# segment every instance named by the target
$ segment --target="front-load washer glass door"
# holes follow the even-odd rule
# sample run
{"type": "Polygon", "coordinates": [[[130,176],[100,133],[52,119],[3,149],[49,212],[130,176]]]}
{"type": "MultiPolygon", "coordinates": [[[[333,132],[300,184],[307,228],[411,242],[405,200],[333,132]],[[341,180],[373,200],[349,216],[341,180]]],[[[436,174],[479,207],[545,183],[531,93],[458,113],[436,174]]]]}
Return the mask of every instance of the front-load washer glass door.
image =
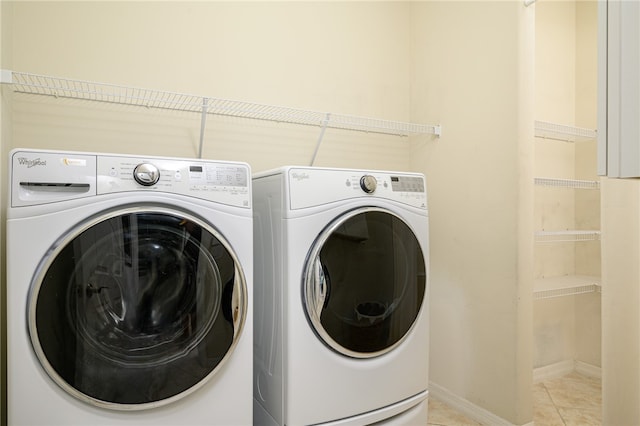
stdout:
{"type": "Polygon", "coordinates": [[[32,285],[28,309],[29,332],[34,349],[42,365],[52,379],[70,394],[95,405],[115,409],[140,409],[158,406],[180,398],[200,387],[210,378],[230,355],[240,334],[246,314],[247,299],[245,279],[235,254],[220,233],[198,218],[173,209],[136,207],[129,209],[120,209],[90,220],[60,240],[42,263],[32,285]]]}
{"type": "Polygon", "coordinates": [[[361,208],[338,218],[319,235],[307,258],[303,282],[304,301],[308,318],[317,335],[331,348],[345,355],[358,358],[368,358],[381,355],[393,349],[402,341],[414,324],[421,310],[426,288],[426,273],[424,253],[414,233],[400,217],[387,210],[376,208],[361,208]]]}

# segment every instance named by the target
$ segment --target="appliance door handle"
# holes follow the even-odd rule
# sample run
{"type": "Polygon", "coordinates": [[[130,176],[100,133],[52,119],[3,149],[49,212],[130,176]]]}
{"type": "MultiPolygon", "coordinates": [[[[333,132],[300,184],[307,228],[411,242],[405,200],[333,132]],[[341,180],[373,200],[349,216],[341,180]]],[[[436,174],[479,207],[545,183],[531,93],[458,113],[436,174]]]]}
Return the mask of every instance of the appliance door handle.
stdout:
{"type": "Polygon", "coordinates": [[[313,304],[313,310],[315,315],[319,320],[323,310],[328,292],[328,282],[327,275],[321,261],[319,255],[314,262],[314,267],[313,304]]]}
{"type": "Polygon", "coordinates": [[[237,264],[235,269],[231,307],[232,318],[234,327],[234,337],[239,335],[246,312],[243,312],[246,306],[246,300],[244,300],[243,283],[237,264]]]}

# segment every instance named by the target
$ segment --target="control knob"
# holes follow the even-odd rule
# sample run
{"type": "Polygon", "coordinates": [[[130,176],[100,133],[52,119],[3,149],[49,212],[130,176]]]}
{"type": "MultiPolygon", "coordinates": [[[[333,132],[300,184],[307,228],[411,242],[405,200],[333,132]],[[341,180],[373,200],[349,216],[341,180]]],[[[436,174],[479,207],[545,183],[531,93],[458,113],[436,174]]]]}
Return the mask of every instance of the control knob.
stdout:
{"type": "Polygon", "coordinates": [[[152,164],[148,163],[141,163],[134,168],[133,174],[135,181],[144,186],[151,186],[157,183],[160,177],[160,173],[158,168],[152,164]]]}
{"type": "Polygon", "coordinates": [[[367,193],[372,193],[376,190],[377,186],[377,181],[375,177],[370,175],[365,175],[361,177],[360,182],[360,186],[363,191],[367,193]]]}

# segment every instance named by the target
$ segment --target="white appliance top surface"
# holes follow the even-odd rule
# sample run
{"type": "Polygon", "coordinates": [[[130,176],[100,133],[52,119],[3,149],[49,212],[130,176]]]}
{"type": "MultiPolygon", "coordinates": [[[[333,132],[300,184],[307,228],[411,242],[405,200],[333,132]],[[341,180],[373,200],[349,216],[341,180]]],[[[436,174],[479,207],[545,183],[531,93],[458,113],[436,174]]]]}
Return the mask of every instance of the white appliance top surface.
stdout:
{"type": "Polygon", "coordinates": [[[318,206],[334,202],[358,198],[376,198],[394,201],[427,211],[426,183],[424,175],[417,173],[370,170],[317,168],[309,167],[288,167],[281,170],[285,173],[290,196],[289,201],[292,210],[318,206]]]}
{"type": "Polygon", "coordinates": [[[251,208],[251,172],[248,164],[239,162],[217,161],[198,159],[184,159],[70,152],[22,150],[14,150],[11,154],[11,206],[16,207],[43,204],[106,194],[141,191],[155,191],[182,195],[242,208],[251,208]],[[147,164],[159,173],[158,182],[145,186],[134,179],[134,169],[140,164],[147,164]]]}

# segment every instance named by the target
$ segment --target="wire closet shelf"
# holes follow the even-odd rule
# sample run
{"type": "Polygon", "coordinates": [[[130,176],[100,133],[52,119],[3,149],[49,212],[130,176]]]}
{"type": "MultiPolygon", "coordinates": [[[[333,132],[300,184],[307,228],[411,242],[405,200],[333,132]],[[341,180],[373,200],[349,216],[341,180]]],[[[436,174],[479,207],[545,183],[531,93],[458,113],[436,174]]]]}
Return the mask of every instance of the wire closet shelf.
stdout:
{"type": "Polygon", "coordinates": [[[11,84],[15,92],[21,93],[135,106],[209,114],[321,127],[402,136],[429,134],[440,136],[441,129],[439,125],[420,124],[309,110],[219,98],[124,86],[4,70],[2,82],[11,84]]]}
{"type": "Polygon", "coordinates": [[[534,299],[544,299],[583,294],[596,292],[601,293],[601,283],[599,278],[595,277],[575,275],[576,276],[568,276],[541,278],[535,280],[534,289],[534,299]]]}
{"type": "Polygon", "coordinates": [[[534,182],[536,186],[559,188],[578,189],[587,189],[596,190],[600,188],[600,181],[584,180],[551,178],[539,177],[534,178],[534,182]]]}
{"type": "Polygon", "coordinates": [[[596,139],[597,135],[597,131],[592,129],[577,127],[543,121],[534,121],[534,131],[535,137],[550,139],[568,142],[582,142],[596,139]]]}
{"type": "Polygon", "coordinates": [[[552,242],[550,243],[561,242],[571,242],[594,241],[600,240],[600,231],[592,230],[563,230],[559,231],[535,231],[535,241],[539,243],[552,242]]]}

